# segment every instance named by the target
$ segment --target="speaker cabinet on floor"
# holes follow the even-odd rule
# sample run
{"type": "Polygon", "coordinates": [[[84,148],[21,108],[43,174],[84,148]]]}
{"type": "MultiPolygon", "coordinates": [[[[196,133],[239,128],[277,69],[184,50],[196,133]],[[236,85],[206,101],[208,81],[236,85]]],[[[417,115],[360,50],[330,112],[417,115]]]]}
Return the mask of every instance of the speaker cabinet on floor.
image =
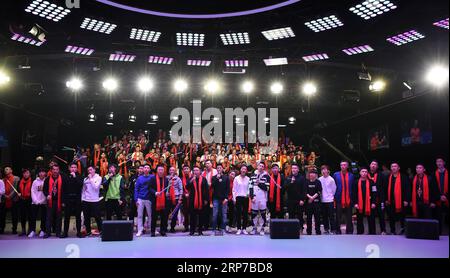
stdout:
{"type": "Polygon", "coordinates": [[[104,221],[102,224],[102,241],[132,241],[133,239],[133,231],[134,225],[133,221],[104,221]]]}
{"type": "Polygon", "coordinates": [[[440,231],[439,228],[439,223],[437,220],[429,219],[414,219],[406,219],[406,227],[405,234],[407,238],[416,239],[420,239],[439,240],[440,231]]]}
{"type": "Polygon", "coordinates": [[[271,239],[299,239],[300,237],[300,223],[298,219],[271,219],[270,224],[270,235],[271,239]]]}

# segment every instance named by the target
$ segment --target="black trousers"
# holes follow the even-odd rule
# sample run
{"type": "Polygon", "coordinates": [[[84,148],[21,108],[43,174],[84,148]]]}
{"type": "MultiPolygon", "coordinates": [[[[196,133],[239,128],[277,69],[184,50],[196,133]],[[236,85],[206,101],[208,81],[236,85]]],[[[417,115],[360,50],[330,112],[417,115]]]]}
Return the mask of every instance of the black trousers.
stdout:
{"type": "Polygon", "coordinates": [[[156,232],[156,229],[158,217],[160,218],[160,233],[164,235],[167,231],[168,221],[168,217],[170,210],[171,204],[172,206],[171,202],[166,200],[166,204],[164,209],[159,211],[156,210],[156,201],[152,202],[151,232],[152,234],[156,232]]]}
{"type": "Polygon", "coordinates": [[[228,210],[227,214],[228,220],[228,226],[231,227],[235,227],[236,216],[235,215],[236,210],[234,202],[230,201],[228,203],[228,210]]]}
{"type": "Polygon", "coordinates": [[[119,204],[119,200],[115,199],[110,199],[105,202],[106,210],[106,220],[112,220],[113,213],[114,214],[115,214],[117,218],[117,220],[122,220],[122,213],[121,208],[119,204]]]}
{"type": "Polygon", "coordinates": [[[249,198],[247,197],[237,197],[236,200],[236,216],[237,228],[238,230],[245,229],[247,228],[248,222],[248,218],[249,198]]]}
{"type": "Polygon", "coordinates": [[[137,210],[136,203],[132,197],[130,200],[129,210],[128,219],[129,220],[134,221],[134,218],[137,217],[137,210]]]}
{"type": "Polygon", "coordinates": [[[353,234],[354,229],[352,219],[353,211],[352,207],[344,208],[342,208],[341,204],[337,201],[336,208],[336,231],[339,235],[341,232],[341,224],[342,218],[344,218],[344,222],[346,225],[346,234],[353,234]]]}
{"type": "Polygon", "coordinates": [[[381,207],[381,204],[377,204],[377,207],[375,211],[376,215],[379,219],[379,223],[380,231],[382,232],[386,232],[386,224],[385,213],[385,209],[381,207]]]}
{"type": "Polygon", "coordinates": [[[330,231],[330,227],[332,232],[336,232],[336,222],[334,206],[334,202],[329,202],[331,203],[321,203],[322,220],[324,225],[324,230],[328,232],[330,231]]]}
{"type": "MultiPolygon", "coordinates": [[[[31,222],[31,199],[26,200],[22,199],[18,201],[19,209],[20,220],[22,231],[22,233],[27,233],[26,224],[31,222]]],[[[28,227],[29,231],[28,232],[30,231],[30,226],[28,227]]]]}
{"type": "Polygon", "coordinates": [[[203,207],[204,208],[200,210],[196,210],[193,208],[191,208],[190,213],[190,233],[195,233],[197,227],[198,233],[200,233],[203,231],[204,223],[206,216],[205,212],[207,208],[203,207]]]}
{"type": "Polygon", "coordinates": [[[300,206],[299,201],[291,201],[289,202],[288,203],[288,209],[289,219],[298,219],[300,223],[300,229],[303,230],[304,222],[304,218],[305,206],[300,206]]]}
{"type": "Polygon", "coordinates": [[[310,234],[312,233],[312,219],[314,215],[315,226],[315,230],[316,234],[317,235],[321,234],[320,225],[320,203],[318,202],[312,202],[314,203],[309,203],[306,205],[307,223],[307,233],[310,234]]]}
{"type": "Polygon", "coordinates": [[[432,219],[432,210],[430,206],[431,205],[421,204],[417,204],[418,214],[418,218],[425,219],[432,219]]]}
{"type": "Polygon", "coordinates": [[[91,233],[91,218],[94,218],[97,224],[97,226],[100,233],[102,230],[102,220],[100,210],[100,202],[87,202],[83,201],[82,204],[82,209],[84,217],[84,222],[86,229],[86,233],[91,233]]]}
{"type": "Polygon", "coordinates": [[[182,213],[184,217],[184,228],[187,229],[188,229],[189,225],[190,214],[189,210],[189,206],[188,202],[189,202],[188,198],[184,197],[183,196],[183,200],[182,213]]]}
{"type": "Polygon", "coordinates": [[[29,226],[30,224],[30,231],[36,232],[36,226],[37,216],[40,215],[40,230],[44,232],[46,232],[46,225],[47,209],[46,205],[31,205],[31,220],[29,226]]]}
{"type": "Polygon", "coordinates": [[[278,213],[276,210],[276,203],[275,201],[273,202],[268,202],[268,206],[270,214],[270,218],[273,219],[280,219],[284,218],[283,215],[283,206],[284,205],[280,204],[280,210],[278,213]]]}
{"type": "Polygon", "coordinates": [[[67,200],[65,201],[64,220],[64,233],[67,234],[69,230],[70,224],[70,220],[71,216],[75,216],[76,220],[76,225],[77,233],[81,233],[81,201],[79,200],[67,200]]]}
{"type": "Polygon", "coordinates": [[[53,200],[53,207],[51,208],[47,207],[46,228],[46,233],[51,235],[52,227],[54,227],[54,232],[55,232],[57,236],[61,235],[62,223],[62,213],[61,211],[57,212],[57,200],[53,200]]]}
{"type": "Polygon", "coordinates": [[[357,234],[360,235],[364,234],[365,232],[364,222],[364,218],[366,218],[368,222],[369,234],[370,235],[375,235],[376,233],[375,217],[376,213],[376,209],[371,209],[371,213],[370,216],[366,216],[363,211],[363,213],[359,213],[359,211],[358,210],[357,217],[357,234]]]}
{"type": "Polygon", "coordinates": [[[401,228],[403,229],[405,225],[405,220],[406,210],[402,203],[402,208],[400,212],[397,212],[394,205],[391,205],[387,206],[387,211],[389,219],[390,231],[391,234],[396,234],[396,222],[400,222],[401,228]]]}
{"type": "Polygon", "coordinates": [[[4,232],[5,227],[6,223],[6,217],[7,211],[11,211],[12,223],[12,231],[15,232],[17,231],[17,228],[19,216],[19,206],[17,202],[13,202],[11,208],[6,208],[5,200],[4,202],[3,200],[1,204],[0,202],[0,232],[4,232]]]}

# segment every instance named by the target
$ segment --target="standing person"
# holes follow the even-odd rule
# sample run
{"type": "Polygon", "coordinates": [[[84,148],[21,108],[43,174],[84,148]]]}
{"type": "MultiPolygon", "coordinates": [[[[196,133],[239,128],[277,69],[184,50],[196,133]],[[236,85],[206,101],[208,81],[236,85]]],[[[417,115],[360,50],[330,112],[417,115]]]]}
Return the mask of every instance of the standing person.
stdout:
{"type": "Polygon", "coordinates": [[[189,192],[190,216],[190,235],[193,236],[197,228],[199,236],[203,235],[202,230],[204,226],[202,222],[205,218],[204,214],[205,209],[208,205],[209,195],[209,189],[207,184],[207,180],[201,175],[201,169],[197,166],[193,166],[193,172],[194,176],[187,185],[187,189],[189,192]]]}
{"type": "Polygon", "coordinates": [[[240,168],[240,175],[235,178],[233,184],[233,201],[235,204],[236,209],[237,233],[235,234],[239,235],[243,232],[246,236],[249,233],[246,231],[248,219],[248,211],[249,201],[248,197],[249,189],[249,182],[250,180],[248,176],[246,176],[247,172],[247,166],[243,164],[240,168]]]}
{"type": "Polygon", "coordinates": [[[128,215],[128,220],[134,221],[136,226],[137,224],[135,217],[136,219],[137,217],[137,209],[135,201],[135,185],[138,178],[143,175],[144,171],[144,167],[143,165],[140,165],[136,166],[136,171],[129,179],[129,185],[128,189],[130,194],[130,205],[128,215]]]}
{"type": "Polygon", "coordinates": [[[183,199],[183,187],[182,180],[178,177],[176,173],[177,171],[175,167],[170,167],[169,170],[168,182],[170,187],[169,190],[169,194],[165,195],[170,208],[172,211],[170,222],[171,222],[170,227],[170,233],[176,233],[175,229],[177,221],[178,213],[181,208],[183,199]]]}
{"type": "Polygon", "coordinates": [[[251,234],[256,234],[258,226],[258,213],[262,219],[263,223],[261,228],[260,235],[264,235],[265,233],[264,228],[265,230],[267,219],[266,221],[267,200],[268,202],[267,194],[268,188],[270,185],[270,177],[265,170],[265,163],[259,162],[257,168],[257,169],[251,177],[249,185],[249,195],[251,202],[251,216],[254,227],[251,234]]]}
{"type": "Polygon", "coordinates": [[[134,188],[135,192],[134,193],[134,197],[133,201],[136,203],[137,211],[137,232],[136,236],[139,237],[144,233],[144,229],[143,224],[145,222],[144,217],[144,208],[147,212],[148,219],[152,219],[152,205],[150,193],[150,180],[152,176],[150,174],[150,165],[145,165],[143,168],[143,175],[139,176],[136,181],[134,188]]]}
{"type": "Polygon", "coordinates": [[[14,176],[13,171],[11,167],[8,166],[4,168],[4,175],[3,182],[5,186],[5,201],[0,204],[0,234],[3,234],[4,232],[6,221],[6,215],[7,211],[11,211],[12,221],[12,234],[17,234],[17,228],[19,216],[19,204],[18,206],[19,197],[17,193],[19,185],[20,177],[14,176]]]}
{"type": "Polygon", "coordinates": [[[70,218],[74,215],[76,219],[76,223],[77,237],[82,238],[81,229],[81,194],[83,186],[83,179],[78,173],[78,168],[76,163],[71,163],[69,166],[69,174],[67,178],[67,182],[65,185],[63,194],[64,212],[64,232],[62,237],[64,238],[68,237],[68,233],[70,225],[70,218]]]}
{"type": "Polygon", "coordinates": [[[379,165],[377,161],[373,160],[370,165],[369,169],[368,178],[373,182],[376,187],[376,208],[375,212],[379,219],[379,224],[381,235],[386,235],[385,209],[385,189],[383,183],[383,175],[379,169],[379,165]]]}
{"type": "Polygon", "coordinates": [[[357,234],[360,235],[364,234],[364,218],[367,218],[368,222],[369,230],[369,235],[376,235],[375,221],[376,203],[376,196],[377,190],[375,185],[373,181],[368,178],[368,171],[367,167],[361,167],[360,172],[360,178],[353,183],[352,198],[352,202],[357,212],[357,234]]]}
{"type": "Polygon", "coordinates": [[[280,173],[280,169],[278,163],[273,163],[272,166],[270,178],[270,183],[268,193],[269,194],[268,203],[270,214],[270,219],[274,219],[278,218],[279,219],[283,218],[283,205],[284,188],[285,180],[284,176],[280,173]]]}
{"type": "Polygon", "coordinates": [[[305,179],[299,174],[300,168],[298,164],[292,164],[291,167],[292,174],[285,180],[285,187],[287,192],[288,200],[288,207],[289,219],[298,219],[300,223],[300,233],[303,233],[304,218],[305,202],[306,196],[305,179]]]}
{"type": "Polygon", "coordinates": [[[387,184],[386,197],[386,206],[389,218],[390,229],[390,233],[394,235],[396,234],[396,222],[400,222],[401,228],[399,235],[404,233],[404,223],[406,211],[407,208],[411,199],[411,186],[409,180],[407,176],[400,173],[400,165],[396,162],[391,163],[391,174],[387,178],[384,184],[387,184]]]}
{"type": "MultiPolygon", "coordinates": [[[[205,162],[205,170],[202,174],[202,176],[206,178],[210,192],[209,194],[209,198],[210,204],[212,201],[212,178],[217,175],[217,170],[213,168],[213,164],[211,160],[208,158],[205,162]]],[[[205,208],[205,214],[204,229],[207,230],[212,222],[212,208],[208,207],[209,208],[205,208]]]]}
{"type": "Polygon", "coordinates": [[[86,235],[91,237],[91,218],[93,217],[96,221],[99,233],[103,232],[102,231],[102,220],[100,210],[100,191],[102,180],[102,178],[97,174],[94,166],[87,167],[88,175],[83,181],[82,196],[82,209],[84,217],[84,221],[86,229],[86,235]]]}
{"type": "Polygon", "coordinates": [[[445,159],[439,156],[436,160],[436,166],[437,168],[435,172],[434,179],[435,177],[435,182],[438,186],[439,196],[439,200],[435,209],[435,218],[438,219],[440,226],[440,231],[442,235],[443,226],[446,221],[448,226],[448,213],[449,209],[448,192],[448,186],[449,182],[448,175],[448,171],[445,166],[446,166],[445,159]],[[444,216],[446,220],[444,222],[444,216]]]}
{"type": "Polygon", "coordinates": [[[36,233],[36,223],[38,214],[40,214],[40,228],[39,237],[44,237],[46,229],[46,211],[47,199],[43,191],[44,189],[44,183],[47,173],[45,169],[39,169],[37,173],[38,174],[37,178],[33,181],[31,189],[31,196],[32,202],[31,209],[30,234],[27,236],[30,238],[34,237],[36,233]]]}
{"type": "Polygon", "coordinates": [[[31,187],[32,183],[30,170],[24,168],[22,175],[22,179],[20,180],[18,189],[19,193],[19,201],[18,201],[20,216],[20,220],[22,231],[18,236],[26,236],[31,232],[30,228],[31,216],[31,187]],[[28,221],[28,234],[27,229],[26,225],[28,221]]]}
{"type": "MultiPolygon", "coordinates": [[[[231,170],[228,176],[229,180],[229,185],[230,189],[228,197],[228,210],[227,214],[228,218],[227,232],[231,232],[231,229],[235,227],[235,213],[235,204],[233,201],[233,190],[234,180],[236,176],[236,171],[232,171],[231,170]]],[[[225,167],[223,167],[224,169],[225,171],[225,167]]]]}
{"type": "Polygon", "coordinates": [[[353,211],[353,207],[351,203],[352,190],[352,186],[354,182],[354,178],[353,174],[349,172],[349,162],[343,160],[340,164],[340,171],[335,173],[333,177],[336,183],[337,187],[335,198],[336,202],[336,233],[341,235],[341,222],[344,217],[344,224],[346,224],[346,234],[353,234],[353,224],[352,219],[353,211]]]}
{"type": "Polygon", "coordinates": [[[413,177],[412,188],[411,205],[412,209],[413,217],[417,218],[428,219],[432,219],[432,211],[436,206],[436,202],[440,199],[439,191],[434,179],[433,179],[425,173],[425,168],[423,164],[417,164],[416,169],[416,174],[414,178],[413,177]]]}
{"type": "Polygon", "coordinates": [[[312,234],[312,217],[314,216],[315,227],[315,231],[316,235],[321,235],[320,224],[320,203],[322,191],[322,187],[321,183],[318,179],[318,174],[316,169],[309,170],[309,178],[305,180],[307,201],[306,203],[307,225],[307,234],[310,235],[312,234]]]}
{"type": "Polygon", "coordinates": [[[190,224],[189,218],[190,214],[189,207],[190,207],[189,200],[189,192],[187,188],[188,183],[191,179],[191,172],[190,167],[188,164],[184,164],[182,168],[182,175],[181,173],[182,179],[181,177],[183,188],[183,197],[182,212],[184,219],[184,233],[189,232],[189,222],[190,224]]]}
{"type": "Polygon", "coordinates": [[[160,221],[160,230],[159,232],[161,236],[166,237],[167,235],[168,215],[170,207],[170,203],[168,202],[166,197],[168,189],[170,189],[168,180],[164,173],[165,171],[164,165],[161,164],[156,167],[156,175],[152,176],[150,180],[150,193],[156,200],[152,200],[151,231],[151,237],[156,237],[156,224],[159,215],[160,221]]]}
{"type": "MultiPolygon", "coordinates": [[[[5,209],[4,202],[5,204],[5,197],[4,199],[5,193],[5,185],[2,178],[2,174],[0,172],[0,215],[2,215],[5,209]]],[[[2,234],[5,232],[3,231],[5,230],[0,230],[0,234],[2,234]]],[[[0,228],[1,229],[1,226],[0,228]]]]}
{"type": "Polygon", "coordinates": [[[123,177],[117,173],[117,167],[114,163],[108,166],[108,174],[103,177],[102,185],[106,192],[105,202],[106,210],[106,220],[111,220],[114,212],[118,220],[122,220],[122,214],[121,207],[124,201],[125,197],[124,191],[125,185],[125,181],[123,177]]]}
{"type": "Polygon", "coordinates": [[[217,175],[213,177],[212,182],[212,187],[213,193],[212,197],[213,217],[213,223],[212,227],[216,234],[217,235],[223,235],[223,233],[226,228],[228,220],[227,216],[228,208],[228,200],[230,192],[230,184],[228,176],[224,175],[223,170],[223,164],[217,164],[217,175]],[[218,227],[219,215],[221,215],[221,223],[219,232],[216,231],[217,227],[218,227]]]}
{"type": "Polygon", "coordinates": [[[321,206],[322,217],[324,228],[324,234],[332,234],[336,233],[336,223],[334,203],[334,198],[336,191],[336,184],[334,179],[330,175],[330,170],[328,165],[322,165],[321,170],[322,175],[319,179],[322,185],[321,206]]]}
{"type": "Polygon", "coordinates": [[[52,231],[52,227],[54,227],[54,231],[57,237],[62,237],[62,232],[61,234],[62,226],[63,194],[67,182],[67,178],[60,174],[60,169],[58,164],[53,164],[50,176],[45,179],[44,184],[44,194],[47,199],[47,206],[46,229],[46,233],[44,238],[50,238],[52,231]]]}

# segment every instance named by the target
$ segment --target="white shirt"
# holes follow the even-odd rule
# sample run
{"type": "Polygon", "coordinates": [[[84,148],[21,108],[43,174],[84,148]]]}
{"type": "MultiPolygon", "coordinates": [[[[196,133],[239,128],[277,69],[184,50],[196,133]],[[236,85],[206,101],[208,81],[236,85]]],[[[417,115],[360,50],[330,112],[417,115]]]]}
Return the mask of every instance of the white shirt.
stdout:
{"type": "Polygon", "coordinates": [[[324,203],[329,203],[334,202],[334,198],[336,191],[336,184],[334,179],[330,176],[326,178],[322,176],[322,177],[318,178],[322,185],[322,189],[321,202],[324,203]]]}
{"type": "Polygon", "coordinates": [[[99,193],[101,185],[102,179],[98,174],[95,174],[91,179],[89,176],[84,179],[84,182],[82,192],[82,201],[89,202],[97,202],[100,200],[99,197],[99,193]]]}
{"type": "Polygon", "coordinates": [[[212,181],[212,177],[217,175],[217,170],[213,168],[212,167],[211,171],[207,172],[209,171],[204,171],[202,175],[203,176],[207,179],[208,185],[211,186],[212,181]]]}
{"type": "Polygon", "coordinates": [[[248,196],[249,188],[249,184],[250,178],[246,176],[242,178],[241,174],[234,179],[233,186],[233,200],[236,201],[236,198],[239,197],[246,197],[248,196]]]}
{"type": "Polygon", "coordinates": [[[43,192],[43,186],[45,178],[41,180],[38,176],[33,182],[32,184],[31,191],[32,204],[35,205],[43,205],[47,203],[47,199],[43,192]],[[41,188],[41,190],[38,189],[41,188]]]}

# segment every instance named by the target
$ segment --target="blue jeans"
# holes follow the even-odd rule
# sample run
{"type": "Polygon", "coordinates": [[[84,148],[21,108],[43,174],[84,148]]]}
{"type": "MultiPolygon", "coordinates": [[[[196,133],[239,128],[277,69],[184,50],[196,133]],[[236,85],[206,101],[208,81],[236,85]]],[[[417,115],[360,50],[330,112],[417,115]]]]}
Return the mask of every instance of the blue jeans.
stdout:
{"type": "Polygon", "coordinates": [[[217,225],[219,213],[221,211],[222,220],[221,223],[221,230],[225,230],[225,229],[227,222],[227,214],[228,208],[227,204],[223,204],[223,200],[213,200],[213,227],[212,225],[213,230],[216,230],[217,229],[217,225]]]}

